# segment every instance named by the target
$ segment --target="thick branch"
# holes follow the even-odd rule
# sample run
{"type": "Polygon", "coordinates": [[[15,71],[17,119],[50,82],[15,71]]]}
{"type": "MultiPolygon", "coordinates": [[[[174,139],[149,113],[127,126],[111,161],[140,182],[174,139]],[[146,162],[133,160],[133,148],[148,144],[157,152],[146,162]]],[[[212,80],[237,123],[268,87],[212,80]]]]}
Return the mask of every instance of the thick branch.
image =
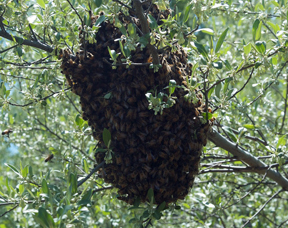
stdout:
{"type": "MultiPolygon", "coordinates": [[[[209,140],[211,141],[217,146],[221,148],[226,150],[246,163],[252,167],[258,168],[261,167],[267,167],[267,165],[246,151],[238,147],[236,144],[229,141],[220,134],[215,130],[213,129],[209,134],[209,140]]],[[[288,180],[280,174],[280,173],[273,170],[268,170],[267,173],[267,177],[268,177],[276,182],[287,191],[288,191],[288,180]]],[[[265,174],[267,170],[263,169],[256,169],[252,171],[261,174],[265,174]]]]}
{"type": "MultiPolygon", "coordinates": [[[[136,14],[139,19],[141,25],[141,29],[143,32],[144,36],[150,33],[150,31],[148,23],[143,11],[141,1],[139,0],[133,0],[135,7],[136,14]]],[[[147,48],[148,48],[152,56],[153,60],[153,64],[160,64],[160,62],[158,54],[156,47],[150,44],[150,37],[149,39],[149,43],[147,44],[147,48]]]]}
{"type": "Polygon", "coordinates": [[[42,43],[38,41],[31,40],[27,40],[16,36],[13,36],[13,37],[8,33],[2,30],[0,32],[0,37],[2,37],[12,41],[16,40],[16,42],[20,43],[20,44],[29,46],[34,47],[40,49],[41,49],[50,53],[55,49],[50,46],[42,43]],[[12,38],[14,37],[14,39],[12,38]]]}

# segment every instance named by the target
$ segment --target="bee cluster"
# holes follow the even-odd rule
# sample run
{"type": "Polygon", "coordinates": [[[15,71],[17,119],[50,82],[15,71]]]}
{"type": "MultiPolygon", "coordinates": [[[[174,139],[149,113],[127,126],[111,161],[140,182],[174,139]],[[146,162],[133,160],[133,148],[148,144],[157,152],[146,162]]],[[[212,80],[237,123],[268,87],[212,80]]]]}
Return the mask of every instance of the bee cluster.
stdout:
{"type": "MultiPolygon", "coordinates": [[[[122,32],[106,19],[102,24],[96,36],[97,44],[85,43],[80,51],[74,56],[66,50],[62,51],[60,55],[62,59],[62,72],[65,76],[74,93],[80,96],[80,100],[83,112],[83,117],[93,129],[93,135],[100,145],[104,145],[102,137],[103,128],[107,128],[111,133],[111,147],[114,153],[110,164],[105,164],[101,172],[105,181],[118,188],[119,199],[123,200],[132,205],[137,196],[145,203],[147,193],[150,188],[154,190],[155,203],[159,204],[164,201],[167,203],[174,202],[178,199],[184,199],[192,185],[198,170],[202,146],[206,144],[209,123],[203,124],[199,118],[204,107],[201,94],[197,94],[198,102],[194,104],[185,100],[184,95],[188,93],[182,88],[176,88],[174,95],[176,102],[171,108],[165,108],[162,115],[154,115],[154,111],[148,109],[148,101],[144,94],[151,90],[168,93],[167,85],[169,85],[169,80],[174,79],[178,85],[187,85],[186,78],[191,75],[191,66],[187,62],[187,55],[179,45],[177,51],[172,53],[168,48],[159,55],[162,66],[156,74],[146,63],[150,61],[151,56],[147,48],[142,49],[138,47],[131,54],[131,62],[136,63],[145,63],[128,66],[119,64],[116,69],[112,69],[112,64],[107,47],[121,54],[119,42],[114,40],[121,38],[122,32]]],[[[94,155],[98,163],[104,161],[105,153],[99,152],[94,155]]],[[[118,56],[120,62],[122,55],[118,56]]]]}

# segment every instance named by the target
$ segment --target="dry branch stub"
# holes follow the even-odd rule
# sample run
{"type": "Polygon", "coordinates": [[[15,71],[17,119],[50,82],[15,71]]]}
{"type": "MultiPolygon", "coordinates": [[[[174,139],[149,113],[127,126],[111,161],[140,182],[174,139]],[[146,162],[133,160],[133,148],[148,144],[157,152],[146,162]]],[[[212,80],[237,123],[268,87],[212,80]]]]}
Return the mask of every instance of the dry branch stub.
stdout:
{"type": "MultiPolygon", "coordinates": [[[[120,53],[119,41],[114,40],[121,38],[122,32],[106,19],[102,24],[96,36],[97,44],[86,43],[78,53],[73,58],[67,50],[62,51],[62,72],[65,76],[74,93],[80,96],[80,100],[83,112],[83,117],[93,129],[93,135],[100,145],[104,145],[102,137],[103,128],[107,128],[111,133],[111,147],[113,151],[112,163],[106,164],[101,172],[104,176],[105,181],[118,188],[119,198],[132,205],[137,197],[145,203],[148,190],[153,188],[156,204],[174,202],[178,199],[184,199],[192,185],[198,172],[200,158],[202,147],[207,143],[207,133],[209,129],[209,123],[203,125],[199,117],[204,109],[201,94],[196,95],[199,101],[194,104],[185,100],[184,95],[188,93],[182,88],[176,88],[174,94],[176,102],[172,107],[164,109],[163,114],[154,115],[154,111],[148,109],[148,101],[145,94],[150,90],[169,94],[168,90],[169,80],[174,79],[178,85],[186,85],[186,78],[191,76],[191,67],[188,63],[185,51],[179,45],[173,54],[169,49],[158,55],[162,66],[155,74],[153,69],[149,69],[149,65],[130,65],[128,69],[125,65],[118,65],[116,69],[112,69],[112,64],[107,47],[120,53]]],[[[135,51],[131,52],[131,61],[135,63],[147,63],[152,59],[147,48],[137,47],[135,51]]],[[[95,156],[98,164],[102,162],[105,156],[104,152],[97,152],[95,156]]],[[[123,56],[120,54],[118,63],[123,56]]]]}

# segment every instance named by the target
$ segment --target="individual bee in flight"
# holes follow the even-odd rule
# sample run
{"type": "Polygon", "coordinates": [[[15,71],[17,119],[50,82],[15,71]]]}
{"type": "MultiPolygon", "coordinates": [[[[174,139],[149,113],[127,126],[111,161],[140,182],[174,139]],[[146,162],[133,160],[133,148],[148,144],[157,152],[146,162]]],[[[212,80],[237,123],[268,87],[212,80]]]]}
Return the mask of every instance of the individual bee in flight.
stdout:
{"type": "Polygon", "coordinates": [[[54,156],[55,155],[51,154],[47,157],[46,156],[45,162],[48,162],[52,160],[54,156]]]}
{"type": "Polygon", "coordinates": [[[11,129],[7,129],[3,131],[2,134],[3,135],[7,135],[8,139],[9,138],[9,134],[13,132],[13,130],[11,129]]]}

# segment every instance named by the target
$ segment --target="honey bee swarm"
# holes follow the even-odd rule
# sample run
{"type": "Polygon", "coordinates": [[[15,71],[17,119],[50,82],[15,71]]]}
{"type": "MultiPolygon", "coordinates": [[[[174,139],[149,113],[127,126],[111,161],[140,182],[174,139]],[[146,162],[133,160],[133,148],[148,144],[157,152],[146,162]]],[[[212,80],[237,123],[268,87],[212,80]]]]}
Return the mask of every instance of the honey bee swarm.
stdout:
{"type": "MultiPolygon", "coordinates": [[[[154,190],[156,204],[174,202],[178,199],[183,199],[188,193],[193,184],[195,176],[197,175],[202,147],[206,144],[209,123],[203,125],[198,117],[202,112],[204,106],[200,94],[196,95],[199,101],[194,104],[185,100],[184,96],[188,92],[181,88],[177,88],[173,94],[176,98],[176,104],[170,108],[165,108],[162,115],[154,115],[154,111],[148,109],[148,101],[145,95],[149,90],[161,91],[168,94],[168,89],[163,89],[169,85],[169,80],[174,79],[178,85],[186,85],[186,77],[191,76],[191,66],[187,61],[187,55],[181,47],[177,46],[178,50],[173,53],[168,49],[159,55],[162,66],[156,74],[147,64],[138,66],[132,65],[128,67],[120,64],[116,69],[112,69],[110,57],[107,47],[119,54],[117,61],[124,57],[120,49],[119,41],[114,41],[123,35],[118,28],[108,21],[103,21],[96,37],[97,43],[91,44],[87,42],[74,57],[66,50],[59,53],[62,60],[62,72],[65,76],[74,93],[80,96],[81,105],[83,112],[83,117],[93,129],[93,137],[103,146],[102,132],[105,127],[111,132],[111,147],[114,153],[112,163],[106,164],[101,172],[105,181],[118,188],[119,199],[131,204],[139,196],[144,203],[150,187],[154,190]],[[108,99],[107,94],[111,95],[108,99]]],[[[131,62],[144,63],[151,62],[151,57],[147,48],[141,50],[138,46],[135,51],[131,52],[131,62]]],[[[94,155],[98,164],[104,161],[105,153],[99,152],[94,155]]],[[[126,27],[128,22],[122,14],[117,15],[126,27]]],[[[154,4],[151,13],[157,15],[159,11],[154,4]]],[[[169,13],[165,12],[161,14],[162,18],[167,17],[169,13]]],[[[138,19],[134,18],[137,24],[138,19]]]]}

